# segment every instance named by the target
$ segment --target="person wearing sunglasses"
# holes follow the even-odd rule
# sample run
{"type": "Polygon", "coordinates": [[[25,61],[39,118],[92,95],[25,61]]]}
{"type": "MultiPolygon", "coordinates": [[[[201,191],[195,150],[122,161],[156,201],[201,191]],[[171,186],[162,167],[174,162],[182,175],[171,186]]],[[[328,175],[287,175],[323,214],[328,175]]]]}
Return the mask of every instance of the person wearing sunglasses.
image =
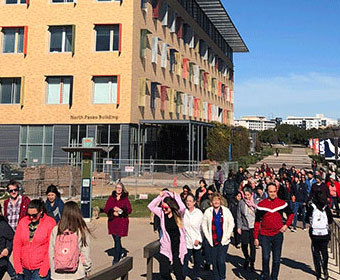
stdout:
{"type": "Polygon", "coordinates": [[[44,202],[39,199],[34,199],[29,204],[27,210],[27,216],[20,220],[14,237],[13,246],[13,261],[15,270],[20,279],[31,280],[50,279],[49,272],[50,268],[49,257],[49,245],[51,233],[56,224],[55,220],[46,214],[46,210],[44,202]]]}
{"type": "Polygon", "coordinates": [[[14,231],[16,230],[18,223],[22,218],[26,216],[27,212],[27,207],[30,202],[30,199],[26,196],[20,194],[19,191],[19,184],[16,180],[11,180],[7,186],[7,191],[10,197],[4,201],[4,215],[8,220],[9,225],[11,226],[14,231]]]}
{"type": "Polygon", "coordinates": [[[168,280],[172,279],[170,273],[170,267],[171,265],[177,280],[184,280],[183,269],[184,258],[187,253],[185,231],[183,223],[183,219],[186,207],[182,201],[181,196],[167,191],[162,191],[159,196],[154,199],[148,206],[151,211],[160,218],[161,229],[163,234],[160,240],[160,257],[159,259],[161,280],[168,280]],[[161,207],[157,206],[161,203],[161,207]]]}

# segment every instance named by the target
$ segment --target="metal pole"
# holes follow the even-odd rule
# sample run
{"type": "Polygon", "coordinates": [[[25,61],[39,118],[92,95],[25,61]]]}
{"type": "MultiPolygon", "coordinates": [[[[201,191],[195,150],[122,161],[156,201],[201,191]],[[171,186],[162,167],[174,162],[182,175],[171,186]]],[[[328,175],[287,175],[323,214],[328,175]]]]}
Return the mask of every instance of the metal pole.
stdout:
{"type": "Polygon", "coordinates": [[[197,163],[199,162],[200,146],[201,142],[200,144],[200,126],[197,126],[197,163]]]}
{"type": "Polygon", "coordinates": [[[204,133],[203,126],[201,126],[201,161],[205,160],[204,159],[203,156],[204,142],[204,133]]]}
{"type": "Polygon", "coordinates": [[[189,163],[189,173],[190,171],[191,154],[191,136],[192,138],[191,131],[191,123],[189,120],[189,127],[188,125],[189,132],[189,136],[188,140],[189,144],[189,152],[188,156],[189,155],[188,159],[189,163]]]}
{"type": "Polygon", "coordinates": [[[191,163],[190,161],[191,167],[191,171],[193,171],[193,165],[195,148],[195,125],[192,125],[192,148],[191,163]]]}

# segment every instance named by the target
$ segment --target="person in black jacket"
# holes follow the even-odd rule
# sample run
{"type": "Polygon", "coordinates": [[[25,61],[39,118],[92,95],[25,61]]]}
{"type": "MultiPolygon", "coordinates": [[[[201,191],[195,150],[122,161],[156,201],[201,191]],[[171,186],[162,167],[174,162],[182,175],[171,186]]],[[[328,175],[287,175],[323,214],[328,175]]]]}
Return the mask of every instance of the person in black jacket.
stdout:
{"type": "Polygon", "coordinates": [[[0,207],[0,279],[2,279],[4,275],[7,271],[7,269],[9,262],[9,258],[12,251],[13,245],[14,232],[12,228],[9,225],[6,218],[3,216],[1,206],[0,207]]]}
{"type": "Polygon", "coordinates": [[[309,232],[312,244],[312,248],[313,260],[317,279],[321,280],[321,264],[324,274],[324,278],[322,279],[329,280],[328,271],[328,243],[330,239],[330,235],[329,226],[333,222],[333,218],[326,199],[322,191],[317,190],[314,195],[312,201],[308,206],[307,211],[307,217],[310,221],[310,232],[309,232]],[[325,215],[326,213],[327,219],[326,221],[325,215]]]}
{"type": "Polygon", "coordinates": [[[304,231],[306,228],[305,213],[306,213],[305,208],[308,197],[307,190],[307,185],[301,181],[298,177],[295,177],[295,181],[292,185],[292,189],[293,207],[294,216],[293,227],[292,231],[295,232],[298,218],[298,213],[301,209],[302,216],[303,227],[304,231]]]}
{"type": "Polygon", "coordinates": [[[239,202],[242,200],[242,196],[241,192],[237,192],[235,196],[231,199],[229,204],[228,205],[234,219],[235,225],[233,230],[234,236],[234,245],[236,248],[240,248],[240,236],[237,231],[238,227],[237,222],[237,214],[239,202]]]}

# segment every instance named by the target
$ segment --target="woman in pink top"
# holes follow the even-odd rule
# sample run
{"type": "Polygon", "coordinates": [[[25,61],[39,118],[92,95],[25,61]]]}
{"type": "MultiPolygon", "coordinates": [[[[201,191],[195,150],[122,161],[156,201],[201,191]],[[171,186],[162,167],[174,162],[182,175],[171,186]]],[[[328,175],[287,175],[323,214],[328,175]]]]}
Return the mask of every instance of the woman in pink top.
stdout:
{"type": "Polygon", "coordinates": [[[185,231],[183,225],[183,218],[185,210],[185,206],[182,201],[180,195],[174,194],[168,191],[164,191],[148,205],[148,208],[156,215],[160,218],[161,227],[163,234],[160,240],[160,269],[161,279],[166,280],[172,279],[170,275],[170,266],[171,264],[177,280],[184,280],[183,273],[184,256],[186,255],[187,251],[185,235],[185,231]],[[162,202],[161,207],[157,207],[161,201],[162,202]]]}
{"type": "Polygon", "coordinates": [[[339,205],[340,189],[340,185],[338,181],[336,181],[335,173],[330,176],[330,180],[327,184],[329,188],[330,194],[332,201],[330,209],[332,210],[334,207],[335,206],[336,211],[336,215],[339,216],[339,205]]]}

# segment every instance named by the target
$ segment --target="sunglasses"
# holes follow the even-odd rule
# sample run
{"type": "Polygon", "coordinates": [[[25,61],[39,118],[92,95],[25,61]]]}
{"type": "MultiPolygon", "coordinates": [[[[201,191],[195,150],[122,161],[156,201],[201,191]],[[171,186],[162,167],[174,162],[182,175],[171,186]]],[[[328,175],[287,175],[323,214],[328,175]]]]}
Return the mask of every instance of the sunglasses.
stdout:
{"type": "Polygon", "coordinates": [[[27,214],[27,215],[31,220],[32,218],[35,219],[38,217],[39,213],[35,213],[37,214],[27,214]]]}
{"type": "Polygon", "coordinates": [[[18,189],[11,189],[13,190],[8,190],[8,193],[11,193],[18,192],[18,189]]]}
{"type": "Polygon", "coordinates": [[[171,207],[165,206],[162,205],[161,207],[163,211],[168,211],[170,208],[171,207]]]}

